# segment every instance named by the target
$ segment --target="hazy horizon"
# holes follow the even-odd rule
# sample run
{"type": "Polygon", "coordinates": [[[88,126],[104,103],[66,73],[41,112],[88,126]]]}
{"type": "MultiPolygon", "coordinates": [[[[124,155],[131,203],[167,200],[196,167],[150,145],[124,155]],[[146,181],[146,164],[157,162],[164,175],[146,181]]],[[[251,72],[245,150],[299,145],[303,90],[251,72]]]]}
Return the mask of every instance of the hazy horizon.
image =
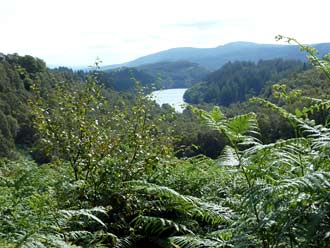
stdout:
{"type": "MultiPolygon", "coordinates": [[[[216,48],[221,46],[225,46],[234,43],[252,43],[266,45],[294,45],[296,44],[281,43],[277,42],[271,43],[262,43],[247,41],[233,41],[224,44],[212,47],[189,47],[185,46],[179,47],[174,47],[163,50],[148,54],[145,54],[138,57],[132,59],[128,61],[124,61],[119,63],[105,64],[100,57],[96,57],[94,61],[90,62],[92,63],[88,65],[65,65],[57,64],[59,65],[49,64],[47,62],[47,66],[51,68],[54,68],[62,66],[68,67],[73,69],[78,68],[78,69],[81,68],[93,67],[94,66],[93,62],[100,59],[101,61],[101,67],[104,66],[112,66],[124,64],[128,62],[130,62],[140,58],[143,57],[159,53],[160,52],[161,52],[173,49],[188,48],[194,48],[201,49],[216,48]]],[[[319,43],[314,43],[310,45],[317,44],[319,43]]],[[[330,43],[330,42],[326,42],[329,43],[330,43]]]]}

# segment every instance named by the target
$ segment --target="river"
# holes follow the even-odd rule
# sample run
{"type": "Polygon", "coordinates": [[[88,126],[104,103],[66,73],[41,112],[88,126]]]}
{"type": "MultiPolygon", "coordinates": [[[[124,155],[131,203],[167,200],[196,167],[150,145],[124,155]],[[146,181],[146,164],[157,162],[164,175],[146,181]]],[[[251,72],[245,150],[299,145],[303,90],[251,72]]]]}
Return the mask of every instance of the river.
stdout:
{"type": "Polygon", "coordinates": [[[183,99],[184,92],[188,89],[184,88],[179,88],[175,89],[169,89],[153,91],[151,94],[152,99],[154,99],[158,105],[162,106],[164,104],[168,104],[172,106],[175,110],[177,112],[182,113],[185,107],[183,106],[185,103],[183,99]]]}

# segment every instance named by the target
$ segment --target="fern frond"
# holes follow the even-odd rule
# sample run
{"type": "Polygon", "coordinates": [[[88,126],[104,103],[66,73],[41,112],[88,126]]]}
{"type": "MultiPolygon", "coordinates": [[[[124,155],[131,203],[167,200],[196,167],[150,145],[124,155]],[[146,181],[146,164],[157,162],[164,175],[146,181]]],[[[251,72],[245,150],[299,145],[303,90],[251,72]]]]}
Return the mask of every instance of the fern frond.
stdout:
{"type": "Polygon", "coordinates": [[[297,117],[297,116],[290,113],[283,108],[276,105],[264,99],[256,97],[252,97],[254,98],[250,98],[250,101],[254,103],[257,103],[261,105],[278,113],[279,115],[293,123],[294,123],[297,125],[305,124],[305,123],[302,119],[297,117]]]}
{"type": "Polygon", "coordinates": [[[237,116],[229,119],[224,116],[219,107],[216,106],[209,112],[199,109],[193,107],[193,111],[199,115],[199,116],[210,129],[216,130],[225,135],[233,146],[240,145],[248,146],[255,145],[261,143],[256,137],[260,135],[258,129],[258,124],[255,113],[250,113],[242,115],[237,116]]]}
{"type": "Polygon", "coordinates": [[[249,148],[245,150],[244,151],[244,155],[247,157],[251,156],[254,154],[255,154],[269,150],[276,149],[281,149],[284,147],[290,146],[293,145],[302,145],[307,146],[309,143],[308,139],[304,138],[291,138],[293,139],[279,140],[274,143],[266,144],[259,144],[255,146],[249,148]]]}
{"type": "MultiPolygon", "coordinates": [[[[323,198],[323,194],[327,194],[330,188],[330,172],[314,172],[304,176],[290,179],[286,179],[282,180],[276,182],[276,185],[273,185],[262,182],[254,186],[245,197],[245,201],[253,201],[257,199],[261,202],[264,201],[261,199],[267,199],[268,203],[273,204],[273,201],[281,201],[278,199],[283,199],[290,198],[291,201],[293,196],[297,197],[302,194],[307,194],[312,195],[316,198],[323,198]]],[[[263,202],[263,204],[267,204],[267,202],[263,202]]]]}
{"type": "Polygon", "coordinates": [[[289,180],[283,180],[276,189],[284,191],[289,190],[293,190],[297,192],[314,193],[319,193],[323,191],[328,191],[330,188],[330,173],[328,172],[313,172],[315,173],[308,174],[302,177],[297,178],[289,180]]]}
{"type": "Polygon", "coordinates": [[[104,215],[108,215],[107,214],[106,210],[102,207],[94,207],[96,208],[88,209],[70,210],[60,210],[59,213],[61,217],[68,221],[69,220],[70,220],[74,217],[79,217],[84,216],[88,218],[93,220],[101,225],[106,228],[106,224],[94,214],[96,213],[100,213],[104,215]]]}
{"type": "Polygon", "coordinates": [[[298,126],[304,135],[309,138],[317,138],[323,135],[322,134],[323,132],[327,130],[322,126],[320,125],[311,125],[306,123],[302,123],[298,125],[298,126]]]}
{"type": "Polygon", "coordinates": [[[176,211],[183,215],[192,217],[199,218],[211,224],[224,223],[231,221],[232,212],[230,209],[219,205],[201,201],[200,199],[193,197],[180,194],[174,190],[164,186],[160,186],[142,181],[130,181],[125,184],[130,187],[133,191],[147,194],[148,196],[152,196],[157,197],[162,200],[163,204],[165,204],[167,208],[171,208],[176,211]]]}
{"type": "Polygon", "coordinates": [[[227,130],[226,129],[227,135],[232,141],[233,141],[239,145],[244,147],[248,147],[260,144],[262,142],[256,137],[260,137],[260,135],[257,121],[256,116],[254,113],[247,113],[249,114],[241,115],[237,116],[228,120],[226,124],[227,130]]]}
{"type": "Polygon", "coordinates": [[[69,242],[65,241],[63,235],[59,234],[45,233],[47,234],[38,233],[36,233],[30,236],[22,242],[15,242],[15,246],[11,246],[13,247],[32,248],[56,248],[60,247],[67,248],[74,248],[79,247],[69,242]]]}
{"type": "Polygon", "coordinates": [[[315,121],[312,120],[299,118],[295,115],[288,112],[284,109],[266,100],[259,98],[255,97],[251,99],[252,102],[256,102],[266,107],[275,111],[296,126],[306,137],[311,138],[318,138],[322,136],[326,139],[324,135],[325,131],[327,133],[329,138],[330,130],[320,125],[315,125],[315,121]]]}
{"type": "Polygon", "coordinates": [[[315,127],[315,129],[314,133],[309,134],[309,136],[312,140],[312,145],[313,149],[320,151],[330,148],[330,129],[320,125],[319,125],[315,127]]]}
{"type": "Polygon", "coordinates": [[[195,236],[178,236],[174,237],[169,237],[170,242],[174,247],[179,248],[208,248],[228,247],[233,247],[220,239],[214,238],[212,238],[214,239],[195,236]]]}
{"type": "Polygon", "coordinates": [[[65,235],[68,240],[72,241],[75,240],[73,241],[80,240],[89,239],[93,238],[93,233],[92,233],[88,231],[82,230],[78,230],[80,231],[71,231],[65,232],[65,235]]]}
{"type": "Polygon", "coordinates": [[[325,74],[330,81],[330,66],[329,55],[324,56],[324,59],[321,59],[317,56],[319,52],[313,47],[306,45],[301,44],[297,39],[291,37],[287,37],[282,35],[277,35],[276,38],[278,40],[282,40],[283,38],[286,42],[290,43],[292,42],[298,45],[301,51],[304,51],[308,53],[307,58],[313,66],[322,70],[325,74]]]}
{"type": "Polygon", "coordinates": [[[217,164],[221,166],[238,166],[240,162],[239,163],[239,158],[235,150],[235,149],[230,146],[225,146],[220,156],[217,160],[217,164]]]}
{"type": "Polygon", "coordinates": [[[133,235],[131,235],[129,236],[118,239],[115,245],[114,244],[114,248],[135,248],[136,246],[135,244],[138,239],[139,238],[133,235]]]}
{"type": "Polygon", "coordinates": [[[73,243],[85,244],[89,246],[98,247],[99,244],[103,242],[100,241],[108,240],[107,244],[108,243],[110,243],[114,244],[117,242],[118,238],[117,236],[111,233],[101,231],[93,232],[83,230],[79,230],[77,231],[69,231],[65,232],[65,239],[73,243]]]}
{"type": "Polygon", "coordinates": [[[210,112],[191,106],[193,112],[198,115],[203,122],[210,128],[214,130],[217,130],[221,132],[224,127],[225,129],[224,122],[226,119],[218,106],[214,106],[212,110],[210,112]]]}
{"type": "Polygon", "coordinates": [[[315,111],[326,110],[330,109],[330,100],[320,99],[312,97],[305,96],[301,96],[301,99],[312,104],[312,105],[307,108],[304,109],[304,110],[309,112],[312,113],[315,111]]]}
{"type": "Polygon", "coordinates": [[[258,131],[258,124],[257,120],[256,115],[255,113],[249,113],[247,114],[241,115],[228,119],[227,127],[231,130],[231,132],[235,134],[235,135],[251,133],[258,134],[260,134],[256,131],[258,131]]]}
{"type": "Polygon", "coordinates": [[[48,244],[44,247],[51,248],[49,247],[60,248],[58,247],[65,248],[76,248],[80,247],[72,244],[70,244],[68,243],[63,240],[57,239],[58,238],[53,239],[52,238],[50,242],[49,239],[50,241],[49,236],[47,240],[48,244]]]}
{"type": "Polygon", "coordinates": [[[210,113],[209,112],[211,118],[217,122],[221,121],[224,117],[224,115],[221,110],[219,106],[217,106],[213,107],[213,108],[210,113]]]}
{"type": "Polygon", "coordinates": [[[171,220],[159,217],[156,217],[139,215],[131,222],[134,227],[142,231],[144,235],[160,237],[161,236],[165,233],[170,236],[174,235],[185,234],[190,234],[194,235],[194,233],[184,225],[183,225],[171,220]]]}

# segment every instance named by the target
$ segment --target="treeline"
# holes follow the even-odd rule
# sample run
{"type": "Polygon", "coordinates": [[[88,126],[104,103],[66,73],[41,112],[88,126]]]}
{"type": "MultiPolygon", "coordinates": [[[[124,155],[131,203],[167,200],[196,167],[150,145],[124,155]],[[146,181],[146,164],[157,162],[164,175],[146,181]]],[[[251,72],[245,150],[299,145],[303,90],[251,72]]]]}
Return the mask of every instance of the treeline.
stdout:
{"type": "Polygon", "coordinates": [[[16,54],[11,54],[7,55],[1,54],[0,59],[0,157],[6,157],[13,158],[17,156],[16,149],[28,150],[32,147],[37,138],[31,120],[31,112],[29,102],[31,99],[34,85],[39,85],[42,94],[46,95],[60,82],[81,82],[86,79],[86,74],[82,71],[74,72],[70,69],[62,67],[52,70],[47,68],[45,62],[40,59],[29,55],[23,56],[16,54]]]}
{"type": "Polygon", "coordinates": [[[21,57],[16,54],[10,55],[3,55],[2,53],[0,60],[0,140],[0,155],[1,157],[5,156],[12,157],[14,156],[15,145],[25,145],[33,142],[33,130],[31,126],[27,101],[30,96],[30,88],[33,83],[33,80],[44,78],[47,71],[45,63],[41,60],[28,55],[21,57]]]}
{"type": "Polygon", "coordinates": [[[270,81],[275,82],[296,73],[306,70],[308,67],[305,63],[298,61],[291,61],[279,59],[273,60],[261,60],[257,63],[249,62],[230,62],[226,64],[218,70],[210,74],[206,77],[205,81],[197,84],[188,89],[184,96],[186,102],[195,104],[204,103],[209,103],[219,105],[228,106],[233,103],[238,102],[242,102],[253,96],[259,95],[266,83],[270,81]]]}
{"type": "Polygon", "coordinates": [[[120,68],[112,70],[104,71],[99,71],[98,74],[99,81],[106,85],[108,87],[114,90],[124,92],[133,92],[136,87],[136,81],[138,81],[142,84],[140,85],[150,89],[153,88],[161,88],[161,85],[157,82],[156,78],[142,71],[135,68],[127,68],[123,67],[125,68],[120,68]]]}

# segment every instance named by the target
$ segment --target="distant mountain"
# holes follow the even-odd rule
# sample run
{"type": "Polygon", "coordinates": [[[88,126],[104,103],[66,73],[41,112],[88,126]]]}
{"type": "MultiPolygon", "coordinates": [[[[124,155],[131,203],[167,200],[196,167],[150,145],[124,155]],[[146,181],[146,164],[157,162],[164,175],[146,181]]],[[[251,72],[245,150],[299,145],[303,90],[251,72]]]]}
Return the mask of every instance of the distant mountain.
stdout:
{"type": "MultiPolygon", "coordinates": [[[[147,64],[163,62],[186,61],[199,64],[209,70],[215,70],[220,68],[221,66],[230,61],[249,61],[256,62],[262,59],[263,60],[278,58],[294,60],[306,60],[305,53],[302,53],[296,45],[284,45],[264,44],[260,44],[248,42],[235,42],[213,48],[195,48],[189,47],[175,48],[144,56],[132,61],[122,64],[105,66],[101,69],[110,69],[124,66],[129,67],[136,67],[147,64]]],[[[311,45],[320,51],[320,55],[322,56],[330,51],[330,42],[311,45]]]]}

